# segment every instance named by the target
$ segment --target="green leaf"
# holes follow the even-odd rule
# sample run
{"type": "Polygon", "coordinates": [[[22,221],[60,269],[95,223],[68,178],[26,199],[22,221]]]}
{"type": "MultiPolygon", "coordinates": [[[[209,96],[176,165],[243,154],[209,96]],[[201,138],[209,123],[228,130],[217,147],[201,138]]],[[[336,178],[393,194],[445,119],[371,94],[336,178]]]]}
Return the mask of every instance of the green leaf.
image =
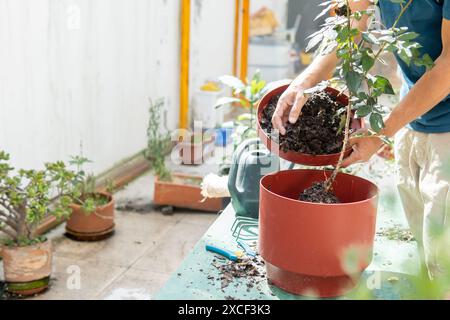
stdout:
{"type": "Polygon", "coordinates": [[[215,107],[216,109],[225,105],[232,103],[241,103],[241,99],[237,98],[229,97],[223,97],[219,99],[218,99],[215,105],[215,107]]]}
{"type": "Polygon", "coordinates": [[[372,113],[373,109],[371,106],[367,105],[362,105],[360,106],[359,106],[356,113],[359,118],[363,118],[367,116],[371,113],[372,113]]]}
{"type": "Polygon", "coordinates": [[[329,13],[334,6],[335,8],[336,4],[334,3],[329,4],[326,8],[325,8],[315,17],[314,21],[316,21],[322,17],[323,16],[329,13]]]}
{"type": "Polygon", "coordinates": [[[312,38],[311,39],[308,44],[306,49],[304,50],[307,52],[309,52],[313,49],[322,41],[324,37],[323,33],[320,33],[318,34],[312,38]]]}
{"type": "Polygon", "coordinates": [[[372,113],[370,116],[370,123],[371,127],[375,132],[379,133],[384,127],[384,121],[382,115],[378,113],[372,113]]]}
{"type": "Polygon", "coordinates": [[[429,70],[433,68],[435,64],[433,60],[429,54],[426,54],[422,56],[422,58],[414,60],[414,64],[420,67],[421,66],[427,67],[425,68],[428,70],[429,70]]]}
{"type": "Polygon", "coordinates": [[[407,32],[398,36],[398,39],[404,41],[410,41],[415,39],[420,36],[418,35],[420,34],[413,32],[407,32]]]}
{"type": "Polygon", "coordinates": [[[238,78],[233,76],[225,75],[226,76],[221,76],[219,79],[220,82],[229,87],[233,89],[238,92],[242,92],[245,88],[245,84],[238,78]]]}
{"type": "Polygon", "coordinates": [[[377,75],[376,77],[375,75],[375,81],[373,85],[374,88],[378,90],[382,93],[391,95],[395,94],[395,92],[389,80],[386,78],[382,76],[377,75]]]}
{"type": "Polygon", "coordinates": [[[349,90],[353,93],[357,93],[362,83],[362,79],[361,75],[354,71],[350,71],[345,74],[345,79],[349,90]]]}
{"type": "Polygon", "coordinates": [[[367,54],[363,54],[361,61],[361,65],[362,65],[364,71],[366,72],[370,70],[371,70],[375,63],[375,59],[370,56],[366,53],[367,54]]]}
{"type": "Polygon", "coordinates": [[[363,40],[367,42],[368,43],[378,45],[379,43],[379,41],[375,35],[369,32],[363,32],[362,35],[363,40]]]}

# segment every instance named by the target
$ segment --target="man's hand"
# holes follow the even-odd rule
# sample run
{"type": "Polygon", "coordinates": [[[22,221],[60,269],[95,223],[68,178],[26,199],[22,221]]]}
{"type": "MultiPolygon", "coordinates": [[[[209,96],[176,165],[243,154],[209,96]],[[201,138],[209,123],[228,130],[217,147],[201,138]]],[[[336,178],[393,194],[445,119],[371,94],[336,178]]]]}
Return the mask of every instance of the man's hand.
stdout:
{"type": "Polygon", "coordinates": [[[286,131],[285,127],[288,121],[293,124],[297,122],[298,119],[301,114],[301,111],[307,100],[304,94],[304,90],[307,89],[301,84],[291,84],[287,90],[281,96],[276,109],[273,116],[272,121],[273,127],[280,132],[281,135],[285,135],[286,131]]]}
{"type": "Polygon", "coordinates": [[[353,164],[367,162],[379,151],[383,144],[382,140],[379,137],[369,136],[367,130],[361,130],[351,137],[349,143],[353,148],[353,152],[349,157],[345,159],[342,165],[345,168],[353,164]]]}

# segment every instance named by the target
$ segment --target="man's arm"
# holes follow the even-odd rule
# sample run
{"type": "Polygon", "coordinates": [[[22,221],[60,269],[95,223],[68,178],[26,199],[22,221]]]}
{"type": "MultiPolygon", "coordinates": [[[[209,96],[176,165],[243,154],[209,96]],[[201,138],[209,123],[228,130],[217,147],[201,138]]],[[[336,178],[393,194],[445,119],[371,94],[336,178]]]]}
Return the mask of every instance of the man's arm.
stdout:
{"type": "MultiPolygon", "coordinates": [[[[304,95],[304,90],[311,88],[315,86],[322,81],[329,79],[339,61],[334,50],[329,54],[317,57],[310,66],[297,77],[286,91],[280,98],[278,105],[273,117],[272,121],[274,128],[279,130],[282,135],[286,134],[285,126],[287,122],[296,123],[301,113],[301,110],[306,102],[307,99],[304,95]]],[[[350,7],[353,12],[367,10],[372,4],[370,0],[361,0],[359,1],[350,1],[350,7]]],[[[354,22],[359,29],[365,31],[367,28],[367,16],[366,18],[354,22]]]]}
{"type": "MultiPolygon", "coordinates": [[[[435,62],[435,66],[423,75],[421,79],[416,83],[410,91],[391,113],[387,118],[385,122],[385,127],[382,131],[382,135],[393,137],[397,132],[408,124],[434,108],[441,101],[450,94],[450,20],[443,19],[442,36],[443,50],[440,56],[435,62]]],[[[379,138],[371,137],[364,138],[354,138],[350,141],[354,148],[354,152],[344,161],[343,165],[348,166],[355,163],[368,161],[379,149],[383,143],[379,138]]]]}

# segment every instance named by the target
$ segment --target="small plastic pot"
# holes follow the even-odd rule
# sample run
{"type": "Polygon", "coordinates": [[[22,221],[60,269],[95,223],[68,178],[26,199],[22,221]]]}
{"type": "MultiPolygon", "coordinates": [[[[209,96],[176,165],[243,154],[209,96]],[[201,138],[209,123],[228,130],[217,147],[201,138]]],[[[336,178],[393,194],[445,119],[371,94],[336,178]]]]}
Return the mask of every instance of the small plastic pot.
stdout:
{"type": "MultiPolygon", "coordinates": [[[[261,127],[261,121],[264,110],[272,99],[272,98],[285,92],[289,85],[282,85],[268,92],[261,100],[258,106],[258,122],[257,126],[259,136],[262,141],[271,152],[288,161],[298,164],[310,166],[326,166],[331,165],[335,166],[339,162],[340,153],[325,155],[312,155],[291,151],[285,152],[281,150],[279,144],[272,140],[268,135],[261,127]]],[[[348,105],[348,97],[343,94],[339,95],[339,91],[330,87],[325,90],[332,95],[336,96],[338,102],[344,105],[348,105]]],[[[361,119],[353,119],[352,124],[352,129],[357,130],[361,129],[363,127],[363,123],[361,119]]],[[[346,152],[346,156],[349,156],[353,150],[350,147],[346,152]]]]}
{"type": "Polygon", "coordinates": [[[316,170],[293,170],[281,172],[264,177],[261,182],[260,205],[260,252],[266,263],[268,277],[271,283],[290,293],[307,296],[322,297],[334,297],[343,295],[355,287],[361,274],[371,264],[374,238],[375,238],[378,197],[378,189],[373,183],[361,178],[345,174],[339,174],[334,185],[334,191],[342,203],[333,205],[308,203],[296,200],[303,191],[315,182],[324,181],[332,172],[316,170]]]}

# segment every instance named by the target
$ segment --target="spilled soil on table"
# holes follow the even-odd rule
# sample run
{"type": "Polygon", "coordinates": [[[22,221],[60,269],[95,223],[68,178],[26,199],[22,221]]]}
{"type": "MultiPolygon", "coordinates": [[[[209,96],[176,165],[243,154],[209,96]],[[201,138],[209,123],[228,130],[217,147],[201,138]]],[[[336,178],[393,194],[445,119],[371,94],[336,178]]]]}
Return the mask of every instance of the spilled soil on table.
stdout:
{"type": "MultiPolygon", "coordinates": [[[[219,272],[218,276],[209,275],[208,278],[213,283],[220,282],[222,292],[225,293],[227,288],[231,286],[241,290],[243,285],[247,293],[256,290],[260,296],[264,296],[263,287],[267,285],[267,280],[266,276],[265,263],[259,254],[254,257],[247,257],[240,261],[236,262],[225,260],[217,256],[213,259],[212,266],[216,268],[219,272]]],[[[235,300],[236,297],[226,295],[225,300],[235,300]]]]}
{"type": "Polygon", "coordinates": [[[272,118],[278,103],[280,96],[274,96],[262,113],[261,128],[267,132],[271,139],[279,143],[281,150],[285,152],[291,151],[313,155],[322,155],[338,153],[341,151],[344,138],[344,129],[346,113],[345,106],[336,101],[335,97],[324,91],[320,91],[311,95],[302,110],[302,114],[296,124],[286,123],[286,135],[283,136],[275,134],[272,124],[272,118]]]}

